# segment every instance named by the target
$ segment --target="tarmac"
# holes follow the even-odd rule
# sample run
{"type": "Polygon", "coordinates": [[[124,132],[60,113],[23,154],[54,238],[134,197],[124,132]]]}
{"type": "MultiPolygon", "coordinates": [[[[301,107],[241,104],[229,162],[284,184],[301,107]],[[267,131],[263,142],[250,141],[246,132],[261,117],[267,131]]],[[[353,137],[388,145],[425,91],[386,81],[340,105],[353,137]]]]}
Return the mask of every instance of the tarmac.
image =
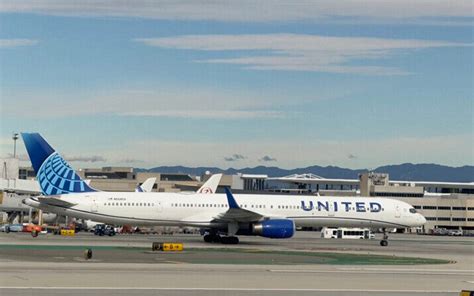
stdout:
{"type": "Polygon", "coordinates": [[[199,235],[178,235],[170,236],[148,235],[118,235],[114,237],[100,237],[85,233],[79,233],[73,237],[65,237],[48,234],[33,238],[27,233],[0,233],[0,295],[224,295],[402,295],[458,295],[462,289],[474,290],[474,237],[441,237],[410,234],[391,234],[388,247],[379,247],[379,237],[375,240],[340,240],[320,238],[319,232],[298,232],[293,239],[277,240],[255,237],[242,237],[239,245],[206,244],[199,235]],[[184,242],[184,252],[171,253],[150,251],[152,242],[184,242]],[[92,259],[86,260],[83,255],[85,250],[90,248],[93,252],[92,259]]]}

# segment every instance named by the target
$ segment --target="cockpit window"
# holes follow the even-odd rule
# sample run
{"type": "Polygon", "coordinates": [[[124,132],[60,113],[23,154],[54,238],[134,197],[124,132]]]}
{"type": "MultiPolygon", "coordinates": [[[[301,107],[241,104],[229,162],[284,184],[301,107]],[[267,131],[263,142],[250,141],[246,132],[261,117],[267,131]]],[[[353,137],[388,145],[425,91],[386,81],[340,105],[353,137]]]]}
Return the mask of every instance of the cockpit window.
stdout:
{"type": "Polygon", "coordinates": [[[410,208],[409,211],[411,213],[416,213],[417,212],[416,209],[412,208],[410,208]]]}

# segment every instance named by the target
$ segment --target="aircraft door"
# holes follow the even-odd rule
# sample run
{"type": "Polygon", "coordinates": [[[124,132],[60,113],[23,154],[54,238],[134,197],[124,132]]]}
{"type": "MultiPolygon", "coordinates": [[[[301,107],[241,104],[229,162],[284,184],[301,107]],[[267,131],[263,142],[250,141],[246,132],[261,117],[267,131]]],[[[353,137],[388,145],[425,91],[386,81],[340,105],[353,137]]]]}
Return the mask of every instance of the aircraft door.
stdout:
{"type": "Polygon", "coordinates": [[[155,211],[159,213],[160,212],[162,212],[162,205],[160,201],[156,202],[155,203],[155,211]]]}
{"type": "Polygon", "coordinates": [[[96,199],[95,201],[95,197],[92,201],[91,208],[91,212],[95,212],[94,213],[98,211],[98,205],[96,199]]]}
{"type": "Polygon", "coordinates": [[[395,218],[400,218],[401,216],[401,209],[399,205],[397,205],[395,211],[395,218]]]}

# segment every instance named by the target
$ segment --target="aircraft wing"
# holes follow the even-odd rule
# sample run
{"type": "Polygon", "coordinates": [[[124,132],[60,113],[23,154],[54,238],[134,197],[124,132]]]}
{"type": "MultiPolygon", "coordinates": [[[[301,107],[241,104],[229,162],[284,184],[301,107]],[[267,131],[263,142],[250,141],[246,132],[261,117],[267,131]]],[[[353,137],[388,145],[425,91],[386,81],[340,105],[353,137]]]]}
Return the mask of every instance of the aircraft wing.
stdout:
{"type": "Polygon", "coordinates": [[[42,204],[48,205],[51,206],[68,207],[68,208],[73,206],[76,205],[76,204],[68,202],[58,198],[52,197],[38,197],[38,201],[42,204]]]}
{"type": "Polygon", "coordinates": [[[224,188],[228,199],[229,208],[226,212],[218,215],[219,216],[214,217],[214,221],[219,222],[255,222],[260,220],[265,217],[258,213],[241,208],[237,203],[231,192],[228,188],[224,188]]]}
{"type": "Polygon", "coordinates": [[[197,193],[200,193],[211,194],[215,193],[219,184],[223,174],[213,174],[197,191],[197,193]]]}

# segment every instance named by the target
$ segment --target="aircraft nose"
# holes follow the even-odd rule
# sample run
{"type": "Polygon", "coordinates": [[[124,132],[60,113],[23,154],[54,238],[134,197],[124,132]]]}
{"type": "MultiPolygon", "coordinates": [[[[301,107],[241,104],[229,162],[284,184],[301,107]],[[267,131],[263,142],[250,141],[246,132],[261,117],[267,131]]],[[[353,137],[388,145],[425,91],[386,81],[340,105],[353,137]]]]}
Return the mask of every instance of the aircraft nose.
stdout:
{"type": "Polygon", "coordinates": [[[422,225],[426,223],[427,220],[426,219],[423,215],[419,214],[417,215],[419,215],[418,219],[419,221],[422,225]]]}

